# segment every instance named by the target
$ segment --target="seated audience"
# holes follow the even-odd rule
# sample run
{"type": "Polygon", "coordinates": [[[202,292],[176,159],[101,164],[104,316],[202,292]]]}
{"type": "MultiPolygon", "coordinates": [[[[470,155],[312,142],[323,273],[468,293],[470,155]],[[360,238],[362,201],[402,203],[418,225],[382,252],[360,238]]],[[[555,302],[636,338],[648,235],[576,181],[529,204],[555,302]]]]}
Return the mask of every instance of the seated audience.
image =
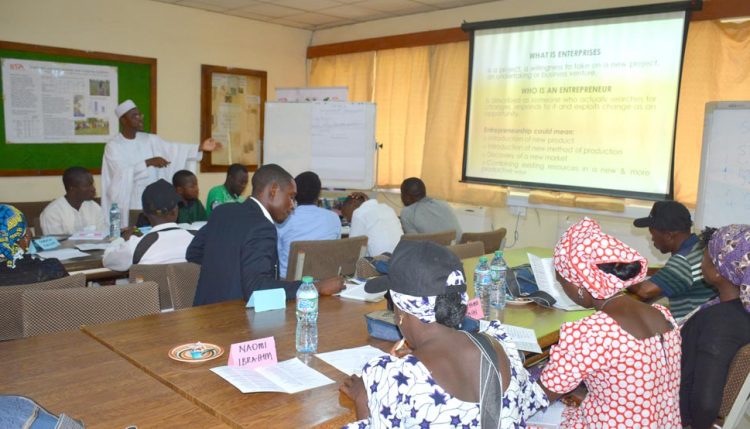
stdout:
{"type": "Polygon", "coordinates": [[[288,259],[291,243],[296,241],[315,240],[332,240],[341,238],[341,223],[339,217],[332,211],[318,207],[317,205],[321,190],[321,181],[316,173],[308,171],[300,174],[294,179],[297,189],[296,199],[297,205],[292,214],[281,224],[277,225],[278,238],[279,272],[281,278],[285,278],[287,274],[288,259]]]}
{"type": "Polygon", "coordinates": [[[624,288],[643,279],[647,271],[647,261],[636,251],[617,239],[602,232],[598,223],[585,217],[564,233],[554,250],[554,265],[559,280],[567,296],[580,306],[597,310],[594,314],[576,322],[565,323],[561,326],[558,344],[551,349],[549,361],[539,378],[551,401],[575,389],[583,382],[588,391],[578,407],[568,407],[564,410],[561,428],[586,427],[596,428],[613,427],[680,428],[679,389],[681,342],[679,330],[668,310],[658,305],[652,306],[622,294],[624,288]]]}
{"type": "Polygon", "coordinates": [[[634,220],[635,227],[648,227],[654,245],[660,252],[672,254],[664,267],[646,281],[632,286],[628,289],[643,299],[650,300],[663,295],[669,298],[670,311],[675,318],[680,319],[716,295],[715,291],[704,282],[700,267],[703,256],[703,251],[698,236],[691,232],[692,222],[688,209],[677,201],[660,201],[653,204],[649,217],[634,220]]]}
{"type": "Polygon", "coordinates": [[[53,258],[42,260],[37,259],[28,253],[33,252],[33,245],[30,244],[31,238],[24,215],[12,205],[0,205],[0,286],[19,285],[48,281],[67,276],[67,272],[59,260],[53,258]]]}
{"type": "Polygon", "coordinates": [[[340,387],[354,402],[358,421],[345,426],[351,429],[360,428],[473,427],[498,428],[523,427],[530,415],[549,404],[540,386],[530,381],[515,345],[509,338],[499,321],[492,321],[483,334],[471,334],[457,329],[466,312],[467,294],[462,262],[445,247],[426,241],[402,241],[396,248],[391,259],[389,274],[369,281],[365,287],[368,292],[390,291],[399,328],[410,350],[400,358],[388,355],[374,359],[364,366],[362,377],[352,376],[340,387]]]}
{"type": "Polygon", "coordinates": [[[70,235],[85,230],[107,231],[107,224],[100,206],[94,200],[96,193],[93,176],[89,171],[81,167],[71,167],[64,171],[62,178],[66,194],[52,201],[42,212],[40,218],[42,230],[36,233],[45,235],[58,234],[70,235]]]}
{"type": "Polygon", "coordinates": [[[117,271],[128,271],[133,264],[145,264],[150,265],[186,262],[185,255],[186,250],[193,238],[193,232],[180,228],[175,222],[178,215],[178,203],[181,199],[171,184],[162,178],[145,188],[142,197],[143,212],[152,227],[150,231],[141,237],[132,236],[126,241],[122,238],[118,238],[105,250],[103,258],[103,265],[107,268],[117,271]]]}
{"type": "MultiPolygon", "coordinates": [[[[294,200],[296,193],[296,184],[287,171],[275,164],[267,164],[258,169],[252,177],[252,196],[242,203],[221,205],[209,218],[207,225],[200,229],[187,251],[187,260],[202,265],[194,302],[195,306],[231,300],[248,300],[254,290],[284,288],[287,299],[295,299],[300,282],[280,281],[278,275],[277,232],[275,223],[283,223],[294,208],[294,200]]],[[[330,295],[339,292],[343,287],[343,280],[340,276],[316,282],[319,294],[330,295]]]]}
{"type": "Polygon", "coordinates": [[[379,203],[375,198],[371,200],[363,193],[357,192],[346,198],[341,209],[342,215],[350,224],[350,237],[363,236],[368,236],[368,256],[374,256],[393,251],[403,235],[401,224],[394,210],[386,204],[379,203]]]}
{"type": "Polygon", "coordinates": [[[738,350],[750,342],[750,263],[750,225],[729,225],[714,231],[707,231],[703,238],[707,245],[704,252],[702,267],[704,279],[718,290],[719,296],[695,313],[682,327],[682,373],[680,391],[680,405],[683,425],[696,429],[711,428],[717,419],[730,364],[738,350]]]}
{"type": "Polygon", "coordinates": [[[401,200],[404,205],[400,217],[404,232],[408,234],[415,233],[435,233],[450,230],[456,230],[456,244],[460,240],[462,232],[453,209],[445,202],[433,199],[427,196],[424,182],[420,178],[413,177],[403,180],[401,186],[401,200]]]}
{"type": "Polygon", "coordinates": [[[215,208],[220,205],[226,203],[238,203],[244,201],[244,197],[241,196],[248,184],[248,177],[247,167],[236,163],[229,166],[225,182],[223,185],[216,186],[210,189],[207,198],[206,209],[207,215],[210,215],[215,208]]]}
{"type": "Polygon", "coordinates": [[[181,198],[178,204],[179,210],[177,219],[177,223],[190,223],[207,220],[207,213],[202,203],[199,199],[200,192],[196,175],[188,170],[180,170],[173,175],[172,183],[177,193],[181,198]]]}

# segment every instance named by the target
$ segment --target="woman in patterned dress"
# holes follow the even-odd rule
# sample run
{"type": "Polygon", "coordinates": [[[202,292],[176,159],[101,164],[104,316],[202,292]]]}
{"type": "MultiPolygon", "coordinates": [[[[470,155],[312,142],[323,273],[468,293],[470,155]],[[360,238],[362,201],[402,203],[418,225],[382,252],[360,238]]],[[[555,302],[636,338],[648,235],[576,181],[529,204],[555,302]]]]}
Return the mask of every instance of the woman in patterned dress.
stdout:
{"type": "Polygon", "coordinates": [[[530,382],[515,346],[509,340],[500,323],[493,321],[478,342],[485,342],[493,351],[492,356],[475,343],[475,337],[456,329],[465,315],[467,297],[462,262],[445,247],[425,241],[401,241],[395,249],[390,263],[389,274],[367,283],[366,290],[370,292],[390,290],[399,327],[411,351],[401,358],[388,355],[370,361],[363,369],[362,378],[353,375],[340,389],[354,400],[358,421],[351,423],[345,428],[499,428],[524,427],[526,419],[537,410],[549,404],[539,385],[530,382]]]}
{"type": "Polygon", "coordinates": [[[551,401],[585,383],[588,392],[578,407],[567,407],[563,413],[561,428],[654,428],[665,429],[681,427],[679,408],[679,387],[681,347],[680,333],[668,310],[660,305],[649,305],[623,295],[623,289],[642,280],[647,272],[647,261],[635,250],[613,237],[603,233],[595,221],[585,218],[566,230],[555,248],[554,265],[565,293],[575,302],[584,307],[597,309],[596,313],[577,322],[566,323],[561,326],[559,343],[551,349],[549,362],[542,373],[540,380],[551,401]]]}
{"type": "Polygon", "coordinates": [[[27,225],[25,216],[15,207],[11,205],[0,204],[0,286],[22,285],[47,281],[67,276],[68,274],[61,262],[57,259],[51,258],[43,260],[33,258],[28,251],[31,244],[31,235],[27,225]]]}
{"type": "Polygon", "coordinates": [[[750,342],[750,225],[729,225],[716,230],[706,231],[702,239],[706,243],[702,265],[704,280],[718,290],[720,296],[705,305],[682,326],[682,373],[680,391],[680,402],[683,424],[694,429],[711,428],[717,418],[729,367],[738,350],[750,342]]]}

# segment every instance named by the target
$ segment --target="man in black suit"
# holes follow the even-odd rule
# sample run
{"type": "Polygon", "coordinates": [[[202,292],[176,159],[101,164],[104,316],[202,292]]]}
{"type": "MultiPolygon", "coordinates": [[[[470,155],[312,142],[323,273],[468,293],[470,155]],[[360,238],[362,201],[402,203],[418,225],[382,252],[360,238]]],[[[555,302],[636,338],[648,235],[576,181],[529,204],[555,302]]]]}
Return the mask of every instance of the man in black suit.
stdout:
{"type": "MultiPolygon", "coordinates": [[[[252,197],[242,203],[219,205],[210,217],[207,224],[198,233],[188,248],[186,254],[186,260],[202,265],[194,302],[195,306],[231,300],[248,300],[254,290],[281,288],[285,290],[287,299],[294,299],[300,282],[278,281],[277,231],[274,223],[282,223],[295,208],[296,185],[291,175],[277,164],[267,164],[258,169],[252,177],[252,197]]],[[[316,282],[320,295],[331,295],[343,289],[343,280],[340,276],[316,282]]]]}

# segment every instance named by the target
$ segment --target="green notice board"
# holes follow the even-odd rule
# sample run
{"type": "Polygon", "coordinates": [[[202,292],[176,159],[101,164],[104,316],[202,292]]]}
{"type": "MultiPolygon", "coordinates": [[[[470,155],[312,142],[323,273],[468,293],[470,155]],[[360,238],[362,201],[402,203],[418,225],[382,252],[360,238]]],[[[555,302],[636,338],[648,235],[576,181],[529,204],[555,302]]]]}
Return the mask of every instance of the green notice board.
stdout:
{"type": "MultiPolygon", "coordinates": [[[[112,66],[117,67],[118,83],[118,98],[120,102],[126,99],[132,99],[138,106],[144,117],[144,129],[156,132],[156,59],[67,49],[0,41],[0,58],[12,58],[30,60],[112,66]]],[[[99,143],[12,144],[7,143],[5,133],[5,115],[3,103],[0,103],[0,176],[16,176],[59,175],[65,169],[72,166],[86,167],[96,174],[100,171],[105,142],[99,143]]],[[[2,76],[0,76],[0,101],[2,98],[2,76]]]]}

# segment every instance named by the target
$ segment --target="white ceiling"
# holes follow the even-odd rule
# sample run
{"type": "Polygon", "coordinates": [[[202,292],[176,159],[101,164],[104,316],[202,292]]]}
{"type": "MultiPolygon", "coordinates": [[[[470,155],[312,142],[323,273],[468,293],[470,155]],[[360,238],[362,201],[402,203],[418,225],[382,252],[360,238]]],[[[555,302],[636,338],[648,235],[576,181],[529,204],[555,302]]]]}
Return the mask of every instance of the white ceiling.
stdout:
{"type": "Polygon", "coordinates": [[[210,11],[218,13],[309,30],[329,28],[373,20],[453,8],[475,4],[492,2],[498,0],[272,0],[153,0],[161,2],[210,11]]]}

